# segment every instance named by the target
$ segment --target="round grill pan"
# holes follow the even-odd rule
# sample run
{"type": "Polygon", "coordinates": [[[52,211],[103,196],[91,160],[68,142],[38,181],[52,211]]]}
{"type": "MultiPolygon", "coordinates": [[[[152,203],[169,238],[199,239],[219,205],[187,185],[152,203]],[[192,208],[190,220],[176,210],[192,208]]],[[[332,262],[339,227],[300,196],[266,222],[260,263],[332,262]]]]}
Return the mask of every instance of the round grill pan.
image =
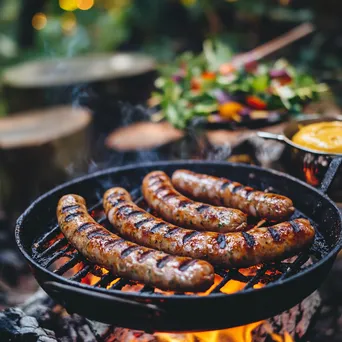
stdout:
{"type": "Polygon", "coordinates": [[[323,192],[327,190],[337,172],[342,160],[335,160],[327,174],[320,191],[288,175],[254,166],[221,162],[192,161],[163,162],[134,165],[110,169],[80,178],[56,188],[37,199],[18,219],[15,233],[18,246],[29,263],[38,282],[49,295],[66,307],[69,312],[75,312],[89,318],[123,327],[145,330],[149,332],[160,331],[201,331],[227,328],[253,322],[273,316],[294,306],[318,288],[330,270],[341,245],[342,215],[338,208],[323,192]],[[129,190],[134,198],[139,198],[142,179],[149,171],[162,170],[170,175],[176,170],[181,168],[228,178],[259,189],[266,189],[291,197],[297,209],[292,218],[305,217],[310,219],[317,232],[315,241],[310,250],[283,262],[261,265],[251,270],[230,270],[216,269],[217,282],[208,294],[180,293],[164,293],[156,289],[134,283],[126,279],[117,279],[114,275],[102,273],[100,268],[87,262],[65,240],[56,225],[56,206],[60,197],[69,193],[79,194],[87,200],[88,207],[97,220],[106,226],[106,222],[101,215],[101,205],[100,201],[105,190],[113,186],[122,186],[129,190]],[[246,285],[239,292],[228,294],[222,292],[227,285],[237,281],[246,285]],[[95,283],[87,284],[90,273],[97,276],[95,283]],[[57,259],[63,264],[55,267],[57,259]]]}

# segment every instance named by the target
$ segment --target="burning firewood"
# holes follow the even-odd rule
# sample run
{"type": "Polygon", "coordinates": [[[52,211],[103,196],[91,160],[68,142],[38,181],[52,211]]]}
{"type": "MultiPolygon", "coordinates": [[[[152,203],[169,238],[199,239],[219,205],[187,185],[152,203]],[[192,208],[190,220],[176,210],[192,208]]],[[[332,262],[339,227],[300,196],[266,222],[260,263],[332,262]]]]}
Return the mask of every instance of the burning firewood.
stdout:
{"type": "Polygon", "coordinates": [[[151,334],[140,331],[122,328],[89,320],[75,314],[68,314],[62,307],[58,305],[40,289],[30,300],[20,307],[8,309],[0,314],[0,324],[1,336],[16,341],[26,341],[29,336],[32,341],[43,342],[66,341],[107,342],[178,342],[187,341],[202,341],[201,338],[213,338],[209,341],[234,341],[255,342],[271,340],[269,336],[273,336],[275,340],[286,341],[282,337],[285,333],[293,338],[301,338],[306,332],[313,317],[321,301],[319,293],[315,292],[302,302],[286,312],[264,321],[224,330],[191,334],[151,334]]]}

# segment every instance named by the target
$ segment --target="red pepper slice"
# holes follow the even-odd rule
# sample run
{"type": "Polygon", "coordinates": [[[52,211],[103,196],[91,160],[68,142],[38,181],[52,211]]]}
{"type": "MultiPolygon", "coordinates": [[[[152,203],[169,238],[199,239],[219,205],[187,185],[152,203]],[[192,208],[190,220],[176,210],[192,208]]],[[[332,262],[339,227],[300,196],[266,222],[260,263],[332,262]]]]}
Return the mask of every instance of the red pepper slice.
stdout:
{"type": "Polygon", "coordinates": [[[251,107],[255,109],[257,109],[262,110],[267,108],[267,104],[263,100],[256,96],[252,95],[253,96],[248,96],[246,100],[247,104],[251,107]]]}

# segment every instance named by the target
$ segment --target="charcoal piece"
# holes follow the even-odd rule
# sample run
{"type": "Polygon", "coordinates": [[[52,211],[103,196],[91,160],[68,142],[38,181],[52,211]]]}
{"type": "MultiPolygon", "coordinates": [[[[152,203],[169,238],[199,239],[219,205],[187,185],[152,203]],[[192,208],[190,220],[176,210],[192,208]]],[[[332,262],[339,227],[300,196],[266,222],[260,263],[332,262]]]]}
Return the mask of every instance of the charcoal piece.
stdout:
{"type": "Polygon", "coordinates": [[[39,323],[49,322],[55,319],[60,314],[57,312],[55,312],[51,309],[56,306],[56,305],[52,299],[46,295],[46,293],[41,289],[35,293],[32,297],[21,306],[21,308],[25,313],[26,315],[31,316],[37,319],[39,323]]]}
{"type": "Polygon", "coordinates": [[[20,330],[18,325],[17,322],[24,314],[20,309],[16,308],[12,308],[0,313],[0,328],[1,334],[3,337],[8,339],[20,333],[20,330]]]}
{"type": "Polygon", "coordinates": [[[85,318],[75,314],[70,315],[66,315],[64,311],[63,311],[58,320],[57,323],[59,329],[58,336],[60,341],[64,342],[76,342],[80,341],[85,342],[98,342],[94,334],[90,328],[85,318]]]}
{"type": "MultiPolygon", "coordinates": [[[[0,314],[0,331],[1,341],[3,341],[2,336],[6,336],[5,342],[10,338],[15,342],[29,341],[40,342],[76,342],[80,341],[85,342],[156,342],[160,341],[157,336],[140,331],[116,327],[112,325],[104,324],[87,319],[76,314],[69,315],[62,306],[58,305],[41,290],[32,296],[32,298],[19,308],[9,309],[0,314]]],[[[253,342],[264,342],[269,341],[270,333],[275,333],[282,334],[286,331],[297,340],[301,340],[308,328],[313,316],[316,312],[321,300],[318,292],[315,292],[301,303],[289,310],[279,315],[269,319],[255,329],[253,333],[253,342]]],[[[325,336],[336,331],[331,329],[332,323],[329,321],[324,332],[325,336]]],[[[326,315],[331,317],[331,308],[326,306],[322,308],[326,315]]],[[[342,310],[338,316],[342,323],[342,310]]],[[[316,339],[314,341],[323,341],[323,339],[316,339]]],[[[338,340],[333,339],[334,342],[338,340]]]]}
{"type": "Polygon", "coordinates": [[[39,342],[56,342],[57,340],[55,338],[47,336],[39,336],[38,340],[36,341],[39,342]]]}
{"type": "Polygon", "coordinates": [[[40,327],[37,321],[34,317],[27,316],[21,309],[17,308],[10,308],[0,313],[0,329],[1,341],[7,341],[20,342],[24,341],[31,342],[57,342],[54,332],[44,329],[40,327]]]}
{"type": "Polygon", "coordinates": [[[130,329],[115,327],[111,325],[93,321],[89,320],[88,319],[88,323],[94,333],[96,337],[99,341],[108,342],[133,342],[131,341],[138,342],[157,342],[158,340],[156,336],[140,331],[130,329]]]}
{"type": "Polygon", "coordinates": [[[253,341],[258,342],[264,342],[268,340],[270,333],[275,332],[278,334],[282,335],[286,332],[296,341],[302,339],[308,330],[312,319],[317,311],[321,304],[321,297],[317,290],[314,293],[292,308],[280,314],[269,319],[254,330],[254,337],[253,341]]]}

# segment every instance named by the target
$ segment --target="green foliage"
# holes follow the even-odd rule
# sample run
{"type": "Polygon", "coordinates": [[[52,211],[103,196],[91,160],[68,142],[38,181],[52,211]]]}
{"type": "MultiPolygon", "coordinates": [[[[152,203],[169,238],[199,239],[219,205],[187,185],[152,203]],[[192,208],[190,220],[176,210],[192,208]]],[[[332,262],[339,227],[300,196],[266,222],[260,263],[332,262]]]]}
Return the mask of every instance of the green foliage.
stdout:
{"type": "MultiPolygon", "coordinates": [[[[0,76],[2,68],[25,60],[43,57],[72,56],[91,52],[112,51],[119,49],[139,50],[152,55],[160,62],[166,64],[174,61],[177,55],[187,50],[199,51],[204,40],[203,54],[183,56],[191,62],[192,69],[186,76],[181,86],[187,89],[191,77],[196,77],[205,69],[216,72],[219,65],[229,60],[235,52],[246,51],[304,21],[318,21],[321,26],[311,39],[303,40],[301,48],[284,49],[291,54],[291,61],[303,66],[312,73],[318,68],[321,76],[321,70],[330,70],[330,77],[334,79],[341,75],[340,44],[338,37],[333,42],[331,37],[333,28],[338,26],[341,6],[338,1],[334,5],[336,14],[329,12],[329,6],[319,5],[319,0],[308,2],[277,0],[137,0],[95,0],[95,4],[89,11],[76,10],[71,13],[61,9],[58,0],[46,1],[45,7],[42,11],[47,15],[47,24],[43,29],[35,32],[36,40],[32,49],[19,49],[17,41],[18,16],[22,0],[0,0],[0,76]],[[76,27],[67,29],[62,27],[63,22],[67,16],[76,18],[76,27]]],[[[269,82],[268,76],[259,74],[257,78],[241,73],[241,79],[231,84],[224,78],[217,77],[216,81],[218,85],[232,92],[238,91],[263,93],[269,82]]],[[[300,91],[290,100],[281,101],[279,97],[262,95],[275,106],[284,105],[293,109],[299,107],[291,103],[309,96],[316,96],[309,78],[295,79],[294,83],[300,91]]],[[[178,105],[183,113],[184,120],[194,114],[201,115],[212,106],[211,82],[205,82],[202,86],[208,90],[201,106],[189,107],[185,102],[171,106],[169,117],[175,118],[174,110],[178,105]]],[[[174,70],[174,63],[163,71],[172,74],[174,70]]],[[[193,96],[188,94],[185,98],[193,96]]]]}
{"type": "MultiPolygon", "coordinates": [[[[159,91],[152,94],[152,103],[159,103],[164,117],[176,127],[184,129],[194,117],[208,116],[219,111],[220,100],[217,95],[219,93],[224,94],[227,103],[235,102],[228,98],[234,95],[242,98],[242,105],[250,106],[248,99],[252,94],[260,103],[251,108],[261,109],[260,105],[262,109],[273,110],[286,110],[295,113],[299,112],[307,101],[313,101],[317,99],[320,92],[328,90],[324,84],[319,84],[309,75],[297,70],[285,60],[281,59],[273,63],[251,65],[249,68],[242,67],[228,74],[221,73],[220,66],[232,57],[232,51],[219,41],[205,41],[202,54],[195,55],[190,52],[186,52],[178,57],[174,63],[166,65],[160,68],[160,75],[155,84],[159,91]]],[[[233,104],[234,108],[240,108],[233,104]]]]}

